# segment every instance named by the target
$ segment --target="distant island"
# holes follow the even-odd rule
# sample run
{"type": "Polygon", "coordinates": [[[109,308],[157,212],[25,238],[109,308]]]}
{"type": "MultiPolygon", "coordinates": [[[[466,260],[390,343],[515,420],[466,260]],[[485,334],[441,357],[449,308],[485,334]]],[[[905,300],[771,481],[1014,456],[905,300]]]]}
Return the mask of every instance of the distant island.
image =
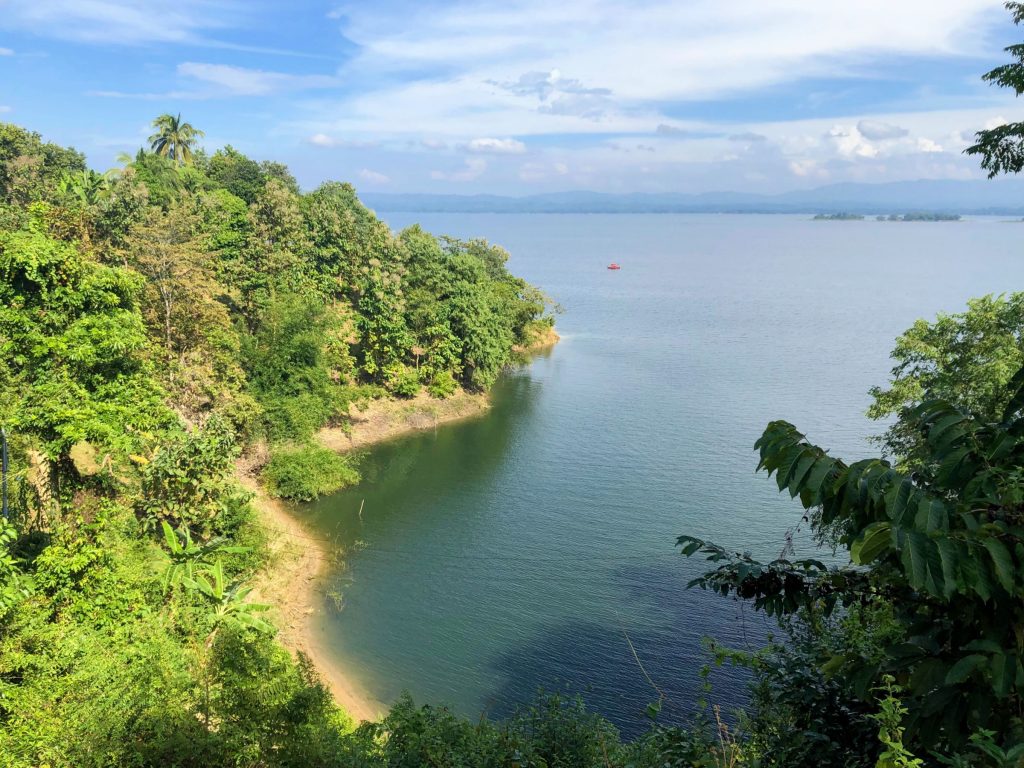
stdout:
{"type": "Polygon", "coordinates": [[[929,212],[917,212],[900,215],[878,216],[877,221],[900,222],[947,222],[960,221],[962,217],[958,214],[941,213],[929,212]]]}
{"type": "Polygon", "coordinates": [[[818,214],[813,217],[813,220],[818,221],[861,221],[865,219],[864,215],[842,212],[838,213],[828,214],[818,214]]]}

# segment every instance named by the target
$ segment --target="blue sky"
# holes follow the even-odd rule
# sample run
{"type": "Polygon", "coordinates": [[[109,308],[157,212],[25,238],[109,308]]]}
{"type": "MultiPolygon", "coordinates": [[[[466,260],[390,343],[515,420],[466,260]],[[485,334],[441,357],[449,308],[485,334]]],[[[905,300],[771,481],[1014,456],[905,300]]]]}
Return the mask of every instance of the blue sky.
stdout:
{"type": "Polygon", "coordinates": [[[362,191],[525,194],[581,189],[611,192],[783,191],[835,182],[982,177],[976,162],[960,154],[977,129],[1022,117],[1014,97],[982,83],[979,75],[1007,59],[1001,48],[1024,38],[1000,3],[987,0],[565,0],[509,0],[503,3],[373,0],[354,3],[248,0],[0,0],[0,116],[80,149],[101,170],[144,143],[154,115],[174,111],[205,131],[208,150],[229,143],[256,158],[286,161],[307,189],[326,179],[350,180],[362,191]]]}

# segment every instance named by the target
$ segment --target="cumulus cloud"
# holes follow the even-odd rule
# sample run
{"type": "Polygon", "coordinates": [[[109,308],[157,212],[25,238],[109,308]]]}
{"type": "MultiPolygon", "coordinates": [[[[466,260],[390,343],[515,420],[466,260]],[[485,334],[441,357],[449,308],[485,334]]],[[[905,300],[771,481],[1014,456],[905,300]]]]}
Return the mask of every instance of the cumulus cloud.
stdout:
{"type": "Polygon", "coordinates": [[[984,130],[992,130],[1008,124],[1009,122],[1004,116],[997,116],[986,121],[984,125],[984,130]]]}
{"type": "Polygon", "coordinates": [[[0,47],[0,56],[13,56],[15,52],[13,49],[8,48],[4,47],[0,47]]]}
{"type": "Polygon", "coordinates": [[[475,180],[481,176],[487,169],[487,162],[482,158],[475,157],[465,158],[464,168],[451,172],[446,172],[435,170],[431,172],[430,177],[435,180],[462,182],[467,182],[475,180]]]}
{"type": "Polygon", "coordinates": [[[476,138],[466,143],[465,149],[470,152],[480,154],[521,154],[526,151],[526,147],[524,143],[518,140],[510,138],[502,139],[501,138],[476,138]]]}
{"type": "Polygon", "coordinates": [[[916,143],[918,151],[925,153],[940,153],[944,151],[943,147],[931,139],[922,137],[917,139],[916,143]]]}
{"type": "Polygon", "coordinates": [[[372,184],[386,184],[390,182],[390,178],[385,174],[369,169],[364,168],[357,172],[359,178],[372,184]]]}
{"type": "Polygon", "coordinates": [[[879,152],[878,148],[865,139],[856,127],[835,126],[828,132],[827,137],[832,141],[839,155],[845,158],[874,158],[878,156],[879,152]]]}
{"type": "Polygon", "coordinates": [[[444,140],[433,138],[425,138],[420,141],[420,145],[426,149],[435,150],[440,150],[448,148],[448,143],[444,140]]]}
{"type": "Polygon", "coordinates": [[[872,141],[878,141],[898,139],[906,136],[910,133],[907,129],[877,120],[864,119],[858,122],[857,127],[857,131],[865,138],[872,141]]]}

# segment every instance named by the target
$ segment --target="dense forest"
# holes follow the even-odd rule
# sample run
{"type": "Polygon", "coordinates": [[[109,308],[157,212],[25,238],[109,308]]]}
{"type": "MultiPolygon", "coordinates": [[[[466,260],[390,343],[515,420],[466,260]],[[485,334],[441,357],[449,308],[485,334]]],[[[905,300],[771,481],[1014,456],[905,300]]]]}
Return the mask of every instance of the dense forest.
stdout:
{"type": "MultiPolygon", "coordinates": [[[[870,417],[886,421],[877,459],[848,464],[811,443],[787,421],[773,421],[756,444],[761,469],[774,476],[820,544],[838,554],[839,566],[796,557],[789,548],[768,564],[685,534],[677,541],[683,555],[707,557],[711,569],[691,585],[744,601],[779,620],[779,636],[758,653],[736,652],[709,641],[707,686],[685,724],[663,725],[652,694],[650,731],[630,743],[577,699],[545,695],[504,722],[472,721],[403,698],[380,723],[355,724],[335,704],[308,659],[289,655],[250,589],[256,575],[271,567],[265,531],[236,475],[243,454],[275,495],[304,500],[356,481],[359,468],[315,441],[321,427],[347,425],[351,409],[376,398],[451,397],[461,389],[483,390],[551,325],[550,303],[540,291],[507,273],[507,252],[484,241],[436,237],[416,227],[394,234],[343,184],[329,183],[304,194],[282,164],[254,161],[229,146],[208,155],[198,147],[202,133],[179,116],[161,115],[149,145],[104,175],[88,168],[82,155],[13,124],[0,125],[0,418],[10,445],[10,468],[0,529],[0,766],[755,766],[837,768],[1024,765],[1024,294],[977,299],[962,313],[919,322],[897,340],[891,382],[874,390],[870,417]],[[713,667],[733,663],[749,669],[752,699],[746,712],[724,713],[714,706],[713,667]]],[[[1024,167],[1024,123],[983,131],[971,150],[993,174],[1024,167]]],[[[987,78],[1024,93],[1024,48],[1013,47],[1014,61],[987,78]]],[[[1009,3],[1016,22],[1024,21],[1024,4],[1009,3]]]]}

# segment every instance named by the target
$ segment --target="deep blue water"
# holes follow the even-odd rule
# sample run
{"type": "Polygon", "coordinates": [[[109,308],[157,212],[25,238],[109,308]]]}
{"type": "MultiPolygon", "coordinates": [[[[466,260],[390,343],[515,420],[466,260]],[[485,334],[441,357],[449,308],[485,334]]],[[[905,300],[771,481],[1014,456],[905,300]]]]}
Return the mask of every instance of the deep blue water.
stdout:
{"type": "MultiPolygon", "coordinates": [[[[989,218],[952,223],[811,222],[808,217],[706,215],[386,215],[396,229],[417,221],[432,232],[485,237],[511,250],[510,269],[548,292],[565,308],[556,325],[564,340],[548,354],[501,379],[488,417],[380,446],[365,457],[363,484],[303,509],[319,532],[355,550],[331,581],[344,603],[325,598],[321,627],[327,641],[361,684],[384,703],[408,689],[418,701],[447,702],[464,714],[506,714],[540,687],[581,693],[629,734],[643,726],[645,705],[658,697],[640,671],[627,637],[651,678],[667,694],[666,719],[682,718],[697,694],[704,636],[751,649],[765,636],[766,622],[734,602],[684,587],[702,565],[682,559],[673,547],[676,535],[687,532],[769,558],[780,552],[785,532],[799,523],[801,509],[755,469],[754,442],[770,419],[786,418],[840,457],[859,458],[871,452],[866,437],[882,429],[864,417],[870,386],[886,382],[893,339],[917,318],[962,309],[968,297],[1022,288],[1024,228],[989,218]],[[623,265],[618,273],[605,269],[613,259],[623,265]]],[[[743,703],[744,674],[729,668],[714,672],[712,700],[727,708],[743,703]]],[[[811,553],[807,536],[797,534],[798,552],[811,553]]]]}

